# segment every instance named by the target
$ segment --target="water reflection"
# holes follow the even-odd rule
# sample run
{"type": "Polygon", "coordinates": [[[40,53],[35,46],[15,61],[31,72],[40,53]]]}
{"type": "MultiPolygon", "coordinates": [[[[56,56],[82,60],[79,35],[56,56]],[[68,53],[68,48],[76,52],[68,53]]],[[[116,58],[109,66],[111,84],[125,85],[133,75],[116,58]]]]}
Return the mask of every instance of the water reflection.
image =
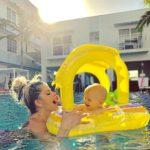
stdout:
{"type": "MultiPolygon", "coordinates": [[[[150,122],[147,127],[140,129],[125,131],[108,132],[82,136],[75,137],[69,138],[59,139],[54,136],[50,137],[50,139],[49,140],[45,142],[41,142],[37,139],[33,138],[25,138],[25,136],[24,132],[15,134],[11,134],[5,133],[2,130],[0,133],[0,149],[6,150],[9,149],[15,150],[13,149],[21,150],[19,149],[27,150],[31,150],[29,149],[36,150],[70,150],[135,150],[141,150],[150,149],[150,122]],[[14,137],[10,140],[9,140],[12,135],[14,137]]],[[[27,112],[25,112],[25,110],[21,113],[22,107],[23,106],[18,105],[7,98],[2,98],[0,102],[0,114],[3,114],[0,119],[1,120],[0,124],[0,128],[1,130],[6,129],[13,130],[23,122],[25,122],[25,121],[27,117],[27,112]],[[22,114],[19,116],[15,114],[22,114]],[[5,110],[3,109],[7,110],[9,111],[3,111],[5,110]],[[12,114],[11,117],[10,116],[9,118],[10,114],[12,114]],[[15,118],[12,117],[14,116],[15,118]],[[14,126],[15,123],[15,128],[14,126]]],[[[146,107],[150,112],[150,95],[141,93],[143,94],[136,92],[138,93],[130,93],[130,102],[133,103],[137,103],[137,102],[146,107]]],[[[78,103],[82,102],[83,95],[82,93],[78,93],[76,98],[77,102],[78,103]]]]}

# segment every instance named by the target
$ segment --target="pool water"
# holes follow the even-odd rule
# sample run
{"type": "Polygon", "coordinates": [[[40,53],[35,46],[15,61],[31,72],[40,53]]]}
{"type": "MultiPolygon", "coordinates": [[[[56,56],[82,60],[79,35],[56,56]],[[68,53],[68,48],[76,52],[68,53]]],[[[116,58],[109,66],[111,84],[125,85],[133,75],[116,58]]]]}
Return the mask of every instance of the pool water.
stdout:
{"type": "MultiPolygon", "coordinates": [[[[17,130],[28,118],[29,114],[26,108],[22,105],[21,105],[14,101],[12,97],[8,96],[0,96],[0,149],[5,150],[42,150],[46,149],[55,150],[132,150],[136,149],[137,150],[141,150],[150,149],[150,124],[146,127],[141,129],[125,131],[121,131],[101,133],[89,135],[70,138],[58,139],[54,137],[53,137],[47,142],[40,142],[38,139],[34,138],[28,137],[23,133],[25,132],[20,132],[22,130],[17,130]],[[9,140],[10,135],[11,133],[11,137],[13,134],[13,139],[9,140]],[[19,132],[16,133],[18,134],[13,133],[14,130],[19,132]],[[8,132],[4,132],[5,129],[5,131],[10,131],[8,132]]],[[[130,102],[133,103],[137,103],[137,102],[145,106],[150,112],[150,95],[146,94],[136,93],[131,93],[130,96],[130,102]]],[[[75,96],[77,96],[77,103],[79,103],[82,96],[83,95],[79,93],[75,96]]]]}

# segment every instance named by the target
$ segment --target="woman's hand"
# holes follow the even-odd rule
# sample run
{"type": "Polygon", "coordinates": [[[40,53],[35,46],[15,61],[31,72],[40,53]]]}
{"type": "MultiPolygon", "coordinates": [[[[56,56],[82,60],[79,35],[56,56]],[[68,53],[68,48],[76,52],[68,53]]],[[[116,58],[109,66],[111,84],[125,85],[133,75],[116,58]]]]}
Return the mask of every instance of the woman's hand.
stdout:
{"type": "Polygon", "coordinates": [[[79,124],[85,124],[90,122],[82,122],[81,119],[82,118],[88,115],[80,111],[72,110],[74,111],[66,112],[68,111],[63,111],[62,118],[61,126],[60,127],[59,131],[57,135],[59,137],[67,137],[69,132],[70,132],[71,129],[79,124]]]}

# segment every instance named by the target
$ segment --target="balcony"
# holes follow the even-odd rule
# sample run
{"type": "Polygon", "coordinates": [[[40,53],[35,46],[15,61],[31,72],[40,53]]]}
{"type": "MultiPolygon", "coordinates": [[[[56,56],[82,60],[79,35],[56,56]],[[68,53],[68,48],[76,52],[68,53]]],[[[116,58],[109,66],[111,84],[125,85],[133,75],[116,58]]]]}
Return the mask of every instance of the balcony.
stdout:
{"type": "MultiPolygon", "coordinates": [[[[10,52],[1,50],[1,52],[0,59],[2,63],[9,64],[17,66],[21,66],[21,61],[22,57],[19,55],[18,55],[15,53],[10,52]]],[[[28,68],[31,68],[39,70],[41,66],[40,65],[40,64],[34,61],[32,57],[31,57],[26,54],[24,54],[23,59],[23,65],[28,68]]]]}
{"type": "Polygon", "coordinates": [[[119,49],[122,50],[126,50],[139,49],[143,48],[143,41],[142,34],[140,33],[134,33],[136,34],[131,34],[121,35],[119,38],[119,49]]]}
{"type": "Polygon", "coordinates": [[[4,18],[0,18],[0,32],[8,36],[8,35],[13,36],[17,36],[19,34],[19,30],[17,25],[9,20],[4,18]]]}

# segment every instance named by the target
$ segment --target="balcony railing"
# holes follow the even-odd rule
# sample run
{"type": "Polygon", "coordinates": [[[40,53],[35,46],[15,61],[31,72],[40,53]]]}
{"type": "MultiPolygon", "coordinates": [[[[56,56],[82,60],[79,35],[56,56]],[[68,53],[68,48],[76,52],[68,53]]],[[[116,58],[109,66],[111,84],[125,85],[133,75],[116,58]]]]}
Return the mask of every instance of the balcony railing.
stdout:
{"type": "Polygon", "coordinates": [[[9,34],[15,34],[15,35],[19,34],[19,30],[20,30],[18,26],[17,27],[16,23],[12,22],[9,20],[4,18],[0,18],[0,29],[2,33],[9,34]]]}
{"type": "Polygon", "coordinates": [[[134,33],[136,34],[131,34],[121,35],[119,38],[119,48],[120,50],[133,49],[138,49],[143,48],[143,41],[142,34],[140,33],[134,33]]]}

